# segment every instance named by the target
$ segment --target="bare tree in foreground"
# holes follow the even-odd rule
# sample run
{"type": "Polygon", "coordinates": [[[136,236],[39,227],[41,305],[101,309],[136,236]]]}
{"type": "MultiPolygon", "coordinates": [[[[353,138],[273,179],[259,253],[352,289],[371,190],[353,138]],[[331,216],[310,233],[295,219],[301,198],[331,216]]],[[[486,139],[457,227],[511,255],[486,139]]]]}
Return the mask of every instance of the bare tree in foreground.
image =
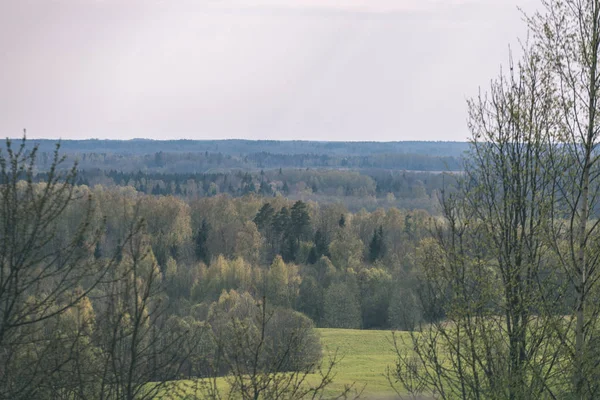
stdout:
{"type": "Polygon", "coordinates": [[[82,196],[75,185],[76,165],[66,172],[59,172],[59,167],[64,160],[59,155],[57,146],[52,164],[44,183],[34,184],[37,147],[28,149],[24,141],[16,147],[8,140],[0,153],[0,398],[20,399],[38,396],[40,389],[51,385],[52,378],[70,361],[68,357],[59,362],[53,357],[59,340],[68,351],[70,337],[48,338],[53,321],[79,306],[89,294],[105,277],[115,262],[114,257],[99,262],[93,258],[92,253],[102,233],[102,222],[95,221],[92,197],[82,196]],[[73,204],[83,211],[71,222],[66,235],[64,218],[73,204]]]}
{"type": "Polygon", "coordinates": [[[542,0],[543,10],[526,19],[532,35],[532,45],[514,73],[519,78],[492,84],[490,102],[477,101],[470,104],[473,156],[458,203],[444,202],[446,225],[439,230],[434,248],[441,254],[425,271],[435,270],[424,279],[445,304],[446,320],[432,325],[412,338],[413,355],[399,349],[398,366],[389,372],[390,381],[421,390],[427,390],[442,398],[560,398],[593,399],[600,395],[600,327],[598,323],[600,312],[600,173],[598,148],[600,128],[598,118],[600,91],[600,0],[542,0]]]}
{"type": "Polygon", "coordinates": [[[573,396],[578,399],[597,398],[600,393],[599,355],[597,349],[600,338],[600,330],[597,321],[600,314],[599,292],[600,266],[600,248],[598,240],[600,177],[598,145],[600,129],[598,116],[600,92],[600,72],[598,63],[600,55],[600,0],[543,0],[545,13],[538,13],[528,19],[529,27],[533,33],[539,50],[547,62],[557,88],[557,102],[555,107],[560,117],[560,133],[555,140],[564,144],[557,156],[553,160],[553,168],[557,170],[556,183],[557,193],[553,221],[549,235],[552,249],[560,261],[573,293],[571,320],[574,326],[560,333],[566,347],[571,366],[573,396]]]}
{"type": "Polygon", "coordinates": [[[492,82],[489,93],[469,102],[469,126],[472,133],[471,151],[465,165],[465,172],[459,192],[441,197],[444,223],[439,223],[432,239],[423,241],[420,250],[423,272],[421,278],[429,296],[442,306],[443,318],[433,322],[421,332],[414,332],[406,343],[393,338],[398,357],[396,366],[387,372],[392,387],[399,383],[398,392],[408,390],[414,397],[425,392],[442,399],[532,399],[553,398],[564,390],[563,374],[558,364],[565,361],[560,333],[564,328],[564,275],[548,245],[547,234],[555,218],[556,174],[551,161],[556,155],[555,136],[558,124],[552,75],[548,65],[536,49],[526,47],[524,60],[514,65],[511,60],[509,71],[492,82]]]}
{"type": "Polygon", "coordinates": [[[113,399],[134,400],[153,399],[172,381],[179,379],[182,374],[182,367],[192,353],[198,340],[192,327],[178,324],[177,320],[166,316],[166,297],[162,285],[162,274],[150,249],[142,230],[131,239],[123,252],[123,258],[114,271],[114,279],[100,286],[103,298],[99,305],[97,333],[94,340],[100,350],[98,360],[97,384],[95,390],[89,390],[89,399],[113,399]]]}
{"type": "Polygon", "coordinates": [[[138,215],[134,198],[124,209],[124,229],[104,257],[98,255],[97,246],[105,231],[104,220],[97,216],[93,200],[87,188],[76,186],[76,166],[65,172],[59,172],[64,159],[59,156],[57,147],[52,164],[44,182],[34,183],[37,147],[28,148],[24,140],[16,151],[9,140],[0,154],[0,399],[47,399],[82,400],[89,399],[126,400],[155,398],[169,381],[181,378],[181,369],[195,349],[200,330],[193,322],[165,314],[168,299],[162,284],[162,274],[150,249],[142,220],[138,215]]]}

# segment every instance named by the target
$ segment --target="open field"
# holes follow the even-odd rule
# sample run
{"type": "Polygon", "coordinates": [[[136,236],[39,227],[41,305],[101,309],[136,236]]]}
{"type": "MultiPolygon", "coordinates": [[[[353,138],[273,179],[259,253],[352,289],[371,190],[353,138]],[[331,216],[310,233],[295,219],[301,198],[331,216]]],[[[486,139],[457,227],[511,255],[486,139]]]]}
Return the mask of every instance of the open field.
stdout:
{"type": "MultiPolygon", "coordinates": [[[[385,376],[386,367],[393,364],[395,359],[391,339],[391,331],[333,329],[324,329],[318,329],[321,336],[324,354],[324,359],[326,363],[328,354],[332,355],[337,351],[341,360],[336,368],[334,381],[325,393],[334,397],[343,391],[345,386],[355,383],[356,390],[364,389],[361,399],[378,399],[378,400],[395,398],[395,392],[391,389],[385,376]]],[[[226,385],[223,379],[219,377],[219,385],[222,390],[226,390],[226,385]]],[[[316,381],[318,377],[314,376],[310,381],[316,381]]]]}
{"type": "Polygon", "coordinates": [[[345,385],[355,382],[357,387],[365,386],[362,398],[389,398],[395,394],[390,387],[384,374],[387,366],[393,364],[395,359],[391,342],[391,331],[329,329],[319,329],[322,338],[322,342],[325,352],[334,353],[337,347],[339,354],[344,356],[337,369],[337,374],[331,389],[341,391],[345,385]]]}

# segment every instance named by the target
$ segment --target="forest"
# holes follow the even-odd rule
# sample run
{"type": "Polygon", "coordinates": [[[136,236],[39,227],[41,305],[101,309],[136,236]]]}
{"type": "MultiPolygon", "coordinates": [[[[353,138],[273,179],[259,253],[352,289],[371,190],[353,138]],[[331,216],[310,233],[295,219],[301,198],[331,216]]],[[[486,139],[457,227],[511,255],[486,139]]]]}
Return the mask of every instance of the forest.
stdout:
{"type": "MultiPolygon", "coordinates": [[[[77,184],[89,186],[130,186],[142,193],[157,195],[172,195],[179,198],[190,199],[227,194],[235,198],[251,194],[266,197],[282,195],[290,199],[332,204],[341,203],[354,213],[364,209],[374,211],[379,208],[424,209],[431,213],[438,212],[438,196],[441,189],[452,190],[460,173],[467,144],[455,142],[398,142],[386,144],[387,149],[376,143],[362,142],[351,143],[299,142],[301,149],[314,153],[273,153],[268,151],[290,150],[282,142],[212,141],[178,141],[166,142],[144,141],[144,145],[134,151],[130,144],[138,141],[67,141],[61,142],[61,154],[65,156],[65,163],[58,168],[77,162],[77,184]],[[403,152],[391,153],[389,148],[401,148],[403,152]],[[198,153],[188,152],[197,147],[198,153]],[[100,143],[95,151],[93,143],[100,143]],[[255,154],[255,150],[267,150],[255,154]]],[[[52,164],[53,152],[48,141],[36,141],[38,148],[34,180],[43,181],[52,164]]]]}
{"type": "MultiPolygon", "coordinates": [[[[288,199],[305,180],[336,196],[331,186],[344,185],[344,192],[365,191],[374,198],[379,191],[415,184],[386,173],[387,184],[356,173],[331,171],[275,170],[256,175],[245,173],[218,175],[218,182],[245,188],[261,178],[260,189],[267,184],[269,191],[249,190],[220,193],[220,189],[206,193],[193,176],[129,174],[112,170],[103,175],[107,183],[88,186],[82,180],[89,176],[75,164],[70,170],[58,144],[45,172],[38,171],[38,148],[26,142],[6,142],[0,161],[2,172],[3,273],[0,279],[3,319],[0,342],[4,349],[0,374],[3,398],[154,398],[173,380],[219,376],[238,371],[239,352],[249,352],[243,366],[252,360],[252,350],[259,336],[268,341],[255,365],[262,368],[277,359],[277,371],[314,371],[322,362],[320,342],[314,331],[315,327],[359,329],[413,329],[443,312],[433,301],[427,312],[420,312],[415,301],[419,293],[415,278],[426,249],[423,242],[436,217],[424,210],[402,210],[392,207],[351,212],[340,202],[320,202],[288,199]],[[264,183],[283,179],[283,188],[264,183]],[[140,184],[154,189],[148,193],[140,188],[140,184]]],[[[420,181],[421,199],[436,195],[434,188],[429,196],[420,181]]],[[[323,374],[323,383],[328,381],[335,359],[323,374]]]]}

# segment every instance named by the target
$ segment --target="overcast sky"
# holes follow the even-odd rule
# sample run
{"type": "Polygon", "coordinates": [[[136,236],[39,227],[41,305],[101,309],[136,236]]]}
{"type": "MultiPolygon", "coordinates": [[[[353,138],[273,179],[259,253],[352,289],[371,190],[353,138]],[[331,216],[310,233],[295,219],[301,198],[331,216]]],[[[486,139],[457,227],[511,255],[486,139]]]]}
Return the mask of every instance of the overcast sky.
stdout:
{"type": "Polygon", "coordinates": [[[538,5],[537,0],[0,0],[0,136],[18,137],[25,127],[30,138],[92,138],[215,139],[226,138],[334,140],[465,140],[469,134],[466,128],[466,99],[477,94],[507,61],[508,46],[527,34],[517,4],[531,13],[538,5]]]}

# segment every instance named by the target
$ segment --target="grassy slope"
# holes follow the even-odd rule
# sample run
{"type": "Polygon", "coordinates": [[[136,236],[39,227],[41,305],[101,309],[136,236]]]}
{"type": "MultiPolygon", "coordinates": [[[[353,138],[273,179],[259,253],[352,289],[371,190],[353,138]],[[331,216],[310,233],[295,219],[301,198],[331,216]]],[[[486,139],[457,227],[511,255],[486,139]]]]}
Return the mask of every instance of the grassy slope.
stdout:
{"type": "Polygon", "coordinates": [[[324,351],[334,352],[337,348],[344,357],[336,369],[337,374],[331,389],[341,391],[345,384],[355,382],[358,387],[366,386],[362,398],[385,398],[394,394],[384,375],[387,366],[393,364],[395,359],[391,342],[391,331],[372,331],[329,329],[319,329],[322,339],[324,351]]]}

